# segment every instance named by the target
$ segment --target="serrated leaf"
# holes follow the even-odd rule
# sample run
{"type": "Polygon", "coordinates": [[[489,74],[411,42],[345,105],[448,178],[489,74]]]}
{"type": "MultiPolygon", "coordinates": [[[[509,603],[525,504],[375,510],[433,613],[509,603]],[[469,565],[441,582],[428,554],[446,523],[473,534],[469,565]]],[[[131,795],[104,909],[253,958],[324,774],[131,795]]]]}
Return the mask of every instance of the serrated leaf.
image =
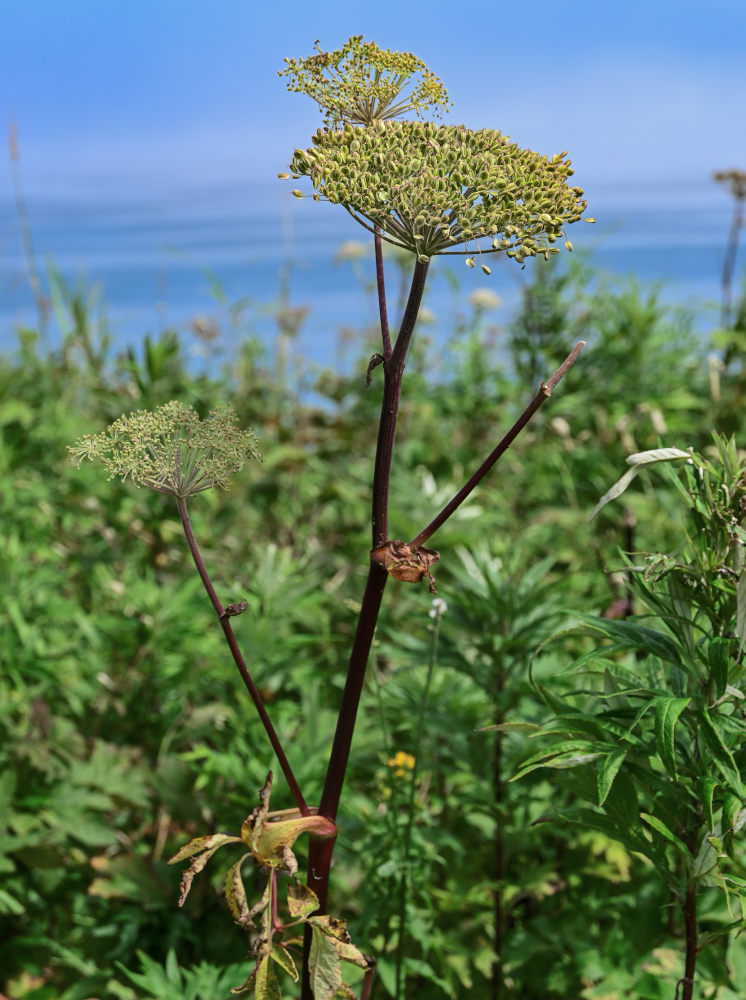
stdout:
{"type": "Polygon", "coordinates": [[[251,972],[249,976],[244,983],[239,986],[231,988],[230,992],[233,996],[254,990],[256,982],[256,966],[251,972]]]}
{"type": "Polygon", "coordinates": [[[178,903],[179,907],[183,906],[190,891],[193,880],[205,867],[207,863],[216,851],[227,843],[242,843],[241,839],[222,834],[217,834],[206,837],[196,838],[188,844],[169,860],[169,865],[187,857],[192,857],[191,865],[182,874],[178,903]]]}
{"type": "Polygon", "coordinates": [[[677,721],[690,702],[692,698],[658,698],[655,703],[656,715],[656,749],[665,768],[672,777],[677,781],[677,772],[675,754],[675,729],[677,721]]]}
{"type": "Polygon", "coordinates": [[[339,956],[343,960],[354,964],[362,968],[368,968],[371,963],[371,959],[363,954],[352,942],[347,927],[346,921],[327,914],[310,917],[309,922],[313,927],[317,928],[331,940],[339,956]]]}
{"type": "Polygon", "coordinates": [[[357,995],[349,984],[342,982],[340,988],[334,997],[334,1000],[357,1000],[357,995]]]}
{"type": "Polygon", "coordinates": [[[227,872],[224,885],[224,891],[230,910],[235,922],[241,926],[249,926],[251,922],[251,915],[241,874],[241,868],[245,860],[250,857],[250,853],[245,853],[227,872]]]}
{"type": "Polygon", "coordinates": [[[640,812],[640,818],[676,847],[689,858],[692,858],[691,851],[677,835],[673,833],[665,823],[656,817],[646,812],[640,812]]]}
{"type": "Polygon", "coordinates": [[[333,940],[318,926],[311,924],[312,936],[309,958],[309,975],[311,986],[315,1000],[332,1000],[342,985],[341,961],[333,940]]]}
{"type": "Polygon", "coordinates": [[[208,850],[212,853],[220,847],[227,843],[233,842],[240,843],[241,839],[225,834],[214,834],[195,838],[179,850],[174,856],[169,859],[168,864],[174,864],[208,850]]]}
{"type": "Polygon", "coordinates": [[[598,803],[601,807],[606,800],[610,792],[615,779],[623,763],[628,751],[625,747],[614,751],[607,756],[603,761],[599,770],[597,778],[598,803]]]}
{"type": "Polygon", "coordinates": [[[273,941],[271,948],[270,957],[286,972],[292,977],[294,982],[298,981],[299,975],[293,957],[284,945],[281,943],[273,941]]]}
{"type": "Polygon", "coordinates": [[[290,883],[288,887],[287,900],[288,909],[291,915],[295,919],[308,917],[319,908],[319,901],[317,896],[309,887],[298,881],[290,883]]]}
{"type": "Polygon", "coordinates": [[[264,955],[257,963],[256,970],[255,993],[255,1000],[281,1000],[281,994],[276,974],[273,966],[270,962],[269,955],[264,955]]]}

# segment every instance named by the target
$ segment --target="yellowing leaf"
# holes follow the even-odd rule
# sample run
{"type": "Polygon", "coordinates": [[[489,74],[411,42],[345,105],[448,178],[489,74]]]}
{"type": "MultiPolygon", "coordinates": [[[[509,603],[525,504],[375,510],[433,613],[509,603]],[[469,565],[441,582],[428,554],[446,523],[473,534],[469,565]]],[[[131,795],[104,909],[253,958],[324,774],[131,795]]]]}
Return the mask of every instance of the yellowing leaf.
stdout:
{"type": "Polygon", "coordinates": [[[319,905],[319,901],[317,896],[309,887],[298,881],[289,883],[287,897],[287,903],[290,914],[295,919],[308,916],[318,909],[319,905]]]}
{"type": "Polygon", "coordinates": [[[255,1000],[281,1000],[281,994],[277,976],[267,954],[258,961],[256,968],[255,1000]]]}
{"type": "Polygon", "coordinates": [[[251,916],[241,874],[241,868],[246,858],[250,857],[250,853],[245,853],[228,871],[225,881],[225,896],[235,922],[241,926],[251,925],[251,916]]]}

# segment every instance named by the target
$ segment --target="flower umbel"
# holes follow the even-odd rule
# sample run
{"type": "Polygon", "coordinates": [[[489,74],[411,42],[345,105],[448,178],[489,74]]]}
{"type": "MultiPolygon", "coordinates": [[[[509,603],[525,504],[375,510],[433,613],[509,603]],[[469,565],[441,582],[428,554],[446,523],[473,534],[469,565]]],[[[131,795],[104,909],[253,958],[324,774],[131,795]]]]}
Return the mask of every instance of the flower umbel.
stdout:
{"type": "Polygon", "coordinates": [[[235,413],[228,407],[221,407],[211,411],[203,422],[195,409],[172,400],[153,411],[142,410],[120,417],[106,431],[81,438],[69,449],[73,461],[79,467],[85,458],[102,461],[111,478],[118,476],[139,486],[143,485],[162,493],[183,498],[217,486],[227,488],[231,475],[241,469],[248,458],[261,458],[256,448],[257,440],[253,432],[239,428],[235,413]]]}
{"type": "Polygon", "coordinates": [[[447,110],[450,104],[443,82],[432,73],[421,59],[411,53],[382,49],[373,42],[364,42],[361,35],[351,37],[342,48],[329,52],[322,51],[316,41],[316,54],[302,59],[285,58],[286,67],[278,75],[291,77],[287,90],[308,94],[325,114],[325,121],[330,126],[347,123],[363,125],[391,119],[410,111],[419,116],[429,107],[437,117],[440,110],[447,110]],[[412,92],[407,96],[401,96],[402,89],[412,82],[412,92]],[[411,79],[418,76],[417,83],[411,79]]]}
{"type": "Polygon", "coordinates": [[[294,175],[309,177],[315,190],[314,198],[341,204],[368,232],[379,226],[384,240],[416,253],[422,261],[436,254],[461,253],[478,254],[500,251],[522,263],[527,257],[560,253],[554,244],[569,224],[580,220],[587,205],[581,188],[567,184],[573,170],[565,152],[550,158],[517,146],[495,129],[472,131],[463,126],[439,126],[433,123],[388,121],[361,128],[348,125],[338,130],[318,129],[308,150],[296,149],[291,165],[294,175]],[[482,239],[491,241],[488,249],[479,246],[482,239]]]}

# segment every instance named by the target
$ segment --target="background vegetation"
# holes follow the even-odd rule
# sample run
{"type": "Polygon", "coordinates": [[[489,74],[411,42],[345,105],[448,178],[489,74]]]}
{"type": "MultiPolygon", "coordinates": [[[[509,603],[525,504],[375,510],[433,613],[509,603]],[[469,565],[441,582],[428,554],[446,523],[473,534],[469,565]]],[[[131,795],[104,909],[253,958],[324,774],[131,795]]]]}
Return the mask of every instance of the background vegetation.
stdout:
{"type": "MultiPolygon", "coordinates": [[[[368,488],[380,394],[364,385],[376,331],[355,330],[358,366],[350,376],[318,370],[292,356],[299,314],[280,303],[275,349],[263,349],[237,309],[226,307],[219,335],[234,354],[225,371],[196,372],[185,362],[185,335],[172,330],[121,357],[111,354],[105,325],[85,296],[54,278],[55,304],[64,333],[59,349],[42,350],[38,331],[24,329],[0,368],[0,990],[10,1000],[221,999],[248,974],[247,947],[223,904],[219,865],[196,883],[184,910],[176,910],[179,873],[165,863],[178,846],[207,829],[236,830],[252,807],[272,760],[192,570],[175,513],[156,494],[102,481],[96,469],[69,465],[65,446],[127,411],[177,399],[204,411],[226,401],[258,432],[265,461],[237,476],[231,492],[206,494],[191,507],[206,559],[226,600],[249,600],[236,630],[308,794],[317,796],[366,567],[368,488]]],[[[473,295],[445,347],[432,345],[423,326],[407,369],[392,503],[394,536],[408,538],[453,491],[579,338],[590,342],[579,362],[476,496],[438,535],[437,587],[448,608],[435,620],[428,588],[399,587],[382,614],[340,825],[334,910],[349,917],[353,940],[380,958],[374,997],[394,995],[402,876],[409,880],[402,949],[405,996],[425,1000],[466,996],[555,1000],[670,997],[681,972],[681,929],[650,864],[600,833],[539,821],[567,801],[561,772],[538,771],[508,785],[528,747],[525,734],[479,730],[514,719],[541,721],[547,711],[528,684],[528,663],[539,644],[578,613],[600,613],[625,596],[619,547],[629,548],[630,521],[621,504],[608,506],[591,527],[588,512],[619,474],[625,455],[662,444],[708,451],[712,429],[741,436],[746,376],[733,345],[745,334],[746,309],[735,310],[734,328],[707,343],[647,289],[608,281],[581,265],[565,270],[538,262],[515,315],[498,328],[483,296],[473,295]],[[423,728],[417,722],[434,654],[423,728]]],[[[628,499],[636,520],[633,549],[666,551],[680,542],[680,500],[665,480],[639,479],[628,499]]],[[[709,997],[736,998],[746,990],[746,946],[735,938],[700,957],[709,997]]],[[[560,650],[541,659],[542,678],[567,666],[560,650]]],[[[272,806],[289,805],[278,779],[272,806]]],[[[728,919],[713,902],[712,927],[728,919]]]]}

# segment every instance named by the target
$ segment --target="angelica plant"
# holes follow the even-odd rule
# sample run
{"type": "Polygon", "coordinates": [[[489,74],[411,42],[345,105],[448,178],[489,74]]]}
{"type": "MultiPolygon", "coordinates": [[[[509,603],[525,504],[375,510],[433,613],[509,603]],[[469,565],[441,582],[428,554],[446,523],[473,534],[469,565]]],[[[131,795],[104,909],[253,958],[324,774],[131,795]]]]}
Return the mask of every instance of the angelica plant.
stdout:
{"type": "MultiPolygon", "coordinates": [[[[580,354],[584,342],[577,343],[564,362],[537,390],[520,416],[450,500],[411,540],[394,537],[390,527],[390,482],[405,368],[432,259],[457,253],[489,275],[486,255],[502,254],[520,264],[559,253],[558,239],[571,251],[566,228],[583,217],[586,207],[582,189],[569,184],[573,172],[565,151],[550,158],[518,147],[498,131],[398,120],[405,112],[440,114],[450,106],[443,82],[414,54],[388,51],[357,35],[333,53],[317,49],[309,58],[285,60],[289,90],[309,95],[319,106],[325,122],[307,149],[295,149],[286,178],[310,181],[312,199],[340,205],[373,236],[382,349],[369,361],[368,378],[382,368],[381,407],[371,486],[371,551],[362,554],[368,570],[320,801],[313,807],[307,803],[231,628],[231,618],[245,609],[245,601],[223,606],[204,565],[187,512],[187,499],[202,489],[225,485],[249,457],[257,457],[253,432],[239,430],[230,411],[217,410],[204,421],[179,403],[123,418],[102,434],[82,439],[72,451],[76,460],[101,459],[111,474],[175,497],[186,540],[238,670],[258,712],[295,804],[289,814],[268,811],[271,776],[240,835],[212,834],[192,840],[172,860],[192,859],[183,883],[180,903],[184,902],[194,877],[224,844],[248,847],[230,870],[226,883],[227,902],[238,925],[254,932],[254,968],[238,992],[250,992],[259,1000],[279,998],[278,968],[301,984],[303,1000],[348,1000],[355,995],[342,978],[341,962],[351,962],[365,969],[361,999],[369,997],[374,963],[349,941],[344,922],[328,915],[329,882],[338,815],[371,646],[388,580],[435,587],[433,571],[441,555],[424,545],[474,490],[549,396],[580,354]],[[412,254],[411,286],[399,331],[391,336],[386,300],[382,242],[393,244],[412,254]],[[240,870],[249,856],[270,872],[265,895],[253,906],[247,901],[240,870]],[[302,832],[310,835],[307,884],[299,882],[293,844],[302,832]],[[302,964],[294,956],[297,928],[304,930],[302,964]]],[[[400,927],[397,986],[400,995],[404,928],[400,927]]],[[[400,909],[403,913],[408,880],[402,872],[400,909]]]]}

